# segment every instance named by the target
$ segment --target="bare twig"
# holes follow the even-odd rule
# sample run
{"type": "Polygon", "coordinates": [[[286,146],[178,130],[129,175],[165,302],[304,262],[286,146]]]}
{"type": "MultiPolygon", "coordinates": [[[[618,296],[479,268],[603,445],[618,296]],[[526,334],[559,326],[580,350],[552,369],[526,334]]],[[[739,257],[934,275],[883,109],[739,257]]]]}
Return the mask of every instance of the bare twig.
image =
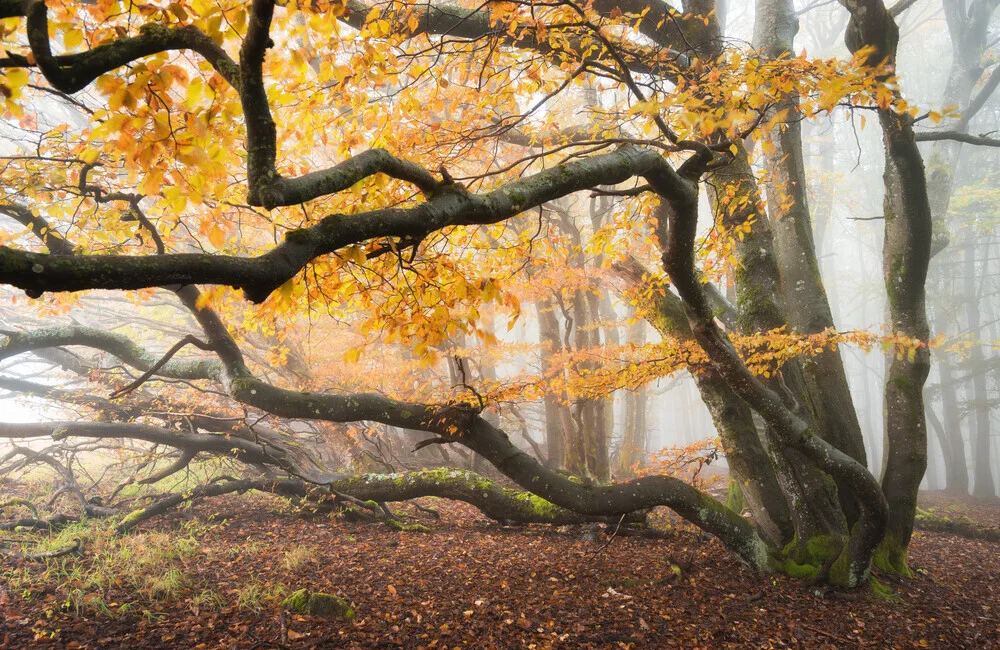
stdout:
{"type": "Polygon", "coordinates": [[[212,351],[215,349],[213,345],[204,342],[193,335],[188,335],[182,339],[168,350],[159,361],[158,361],[137,379],[128,385],[113,392],[109,397],[114,398],[121,397],[133,391],[143,384],[171,359],[178,351],[190,343],[203,350],[212,351]]]}

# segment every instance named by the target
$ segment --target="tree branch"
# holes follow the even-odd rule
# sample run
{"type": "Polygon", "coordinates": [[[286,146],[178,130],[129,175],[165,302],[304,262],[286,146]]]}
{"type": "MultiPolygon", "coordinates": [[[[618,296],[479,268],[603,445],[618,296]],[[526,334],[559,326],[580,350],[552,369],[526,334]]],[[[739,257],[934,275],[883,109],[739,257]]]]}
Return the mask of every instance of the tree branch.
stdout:
{"type": "Polygon", "coordinates": [[[888,8],[888,12],[893,18],[897,17],[912,6],[916,4],[917,0],[898,0],[895,4],[888,8]]]}
{"type": "MultiPolygon", "coordinates": [[[[174,28],[151,24],[140,27],[140,36],[121,38],[82,53],[56,56],[51,54],[46,6],[42,1],[6,0],[0,7],[0,17],[26,17],[27,37],[36,65],[51,85],[60,92],[71,94],[83,89],[99,76],[144,57],[166,51],[189,50],[199,53],[224,78],[234,87],[238,86],[239,70],[227,53],[208,36],[193,26],[174,28]]],[[[4,63],[5,67],[33,67],[28,58],[10,53],[4,63]]]]}
{"type": "Polygon", "coordinates": [[[963,112],[962,117],[963,122],[967,124],[981,109],[992,95],[1000,83],[1000,65],[996,65],[985,83],[963,112]]]}
{"type": "Polygon", "coordinates": [[[112,392],[110,396],[113,399],[121,397],[135,390],[144,383],[159,370],[169,362],[173,355],[190,343],[203,350],[210,351],[214,350],[213,346],[203,342],[193,335],[188,335],[182,339],[168,350],[161,359],[154,364],[136,380],[126,386],[112,392]]]}
{"type": "Polygon", "coordinates": [[[506,220],[526,210],[566,195],[601,185],[613,185],[652,172],[668,176],[674,173],[661,155],[653,150],[624,146],[613,152],[561,165],[509,183],[491,192],[475,195],[459,185],[443,186],[430,200],[411,208],[389,208],[357,214],[328,216],[310,228],[289,232],[283,242],[264,255],[248,258],[206,254],[179,254],[148,256],[117,256],[83,255],[60,257],[0,247],[0,282],[21,288],[34,298],[47,291],[75,291],[87,289],[134,289],[159,286],[195,284],[219,284],[241,289],[249,300],[260,303],[313,259],[351,245],[385,237],[417,238],[449,226],[491,224],[506,220]]]}
{"type": "Polygon", "coordinates": [[[1000,147],[1000,139],[992,138],[981,135],[975,135],[957,131],[949,130],[951,131],[933,131],[916,133],[915,138],[917,142],[922,142],[951,140],[961,142],[966,144],[991,147],[1000,147]]]}
{"type": "MultiPolygon", "coordinates": [[[[0,360],[28,352],[49,348],[72,345],[86,346],[107,352],[141,371],[147,371],[155,366],[160,360],[144,350],[125,336],[93,328],[77,326],[69,326],[25,332],[0,331],[8,340],[0,346],[0,360]]],[[[168,378],[193,380],[198,379],[218,380],[221,367],[217,360],[200,360],[198,361],[170,361],[159,366],[155,372],[160,375],[168,378]]]]}

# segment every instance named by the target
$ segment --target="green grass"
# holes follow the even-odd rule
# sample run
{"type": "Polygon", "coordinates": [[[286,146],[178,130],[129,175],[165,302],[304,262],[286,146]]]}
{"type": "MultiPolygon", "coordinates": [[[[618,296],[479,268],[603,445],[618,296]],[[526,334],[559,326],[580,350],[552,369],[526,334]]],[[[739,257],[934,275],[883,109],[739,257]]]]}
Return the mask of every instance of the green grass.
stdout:
{"type": "Polygon", "coordinates": [[[254,581],[250,581],[240,586],[236,594],[236,605],[238,609],[258,612],[280,602],[288,593],[287,588],[282,585],[269,585],[254,581]]]}
{"type": "Polygon", "coordinates": [[[296,546],[285,552],[283,563],[284,568],[291,571],[296,570],[301,568],[313,560],[315,555],[312,549],[304,546],[296,546]]]}
{"type": "Polygon", "coordinates": [[[115,519],[97,520],[90,519],[64,528],[54,533],[19,534],[16,549],[23,553],[35,553],[63,549],[80,540],[84,551],[83,555],[69,555],[15,568],[0,570],[0,578],[13,592],[27,598],[44,591],[55,591],[62,609],[77,614],[115,615],[125,613],[149,613],[152,609],[176,602],[192,593],[193,586],[187,567],[203,554],[198,537],[209,529],[202,525],[185,526],[174,532],[143,532],[121,537],[114,533],[115,519]],[[110,602],[113,593],[127,598],[123,603],[110,602]]]}

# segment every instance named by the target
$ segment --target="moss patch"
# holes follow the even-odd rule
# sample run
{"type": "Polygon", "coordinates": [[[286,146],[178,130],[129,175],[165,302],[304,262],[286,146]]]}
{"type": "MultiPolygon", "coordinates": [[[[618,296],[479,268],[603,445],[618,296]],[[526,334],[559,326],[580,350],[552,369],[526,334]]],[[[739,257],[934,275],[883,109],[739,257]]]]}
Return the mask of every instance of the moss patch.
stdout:
{"type": "Polygon", "coordinates": [[[740,513],[747,508],[747,503],[741,487],[737,480],[730,478],[728,482],[728,487],[727,498],[725,503],[726,507],[735,512],[740,513]]]}
{"type": "Polygon", "coordinates": [[[906,577],[912,577],[913,573],[908,566],[908,548],[900,542],[892,533],[888,533],[879,545],[874,556],[873,564],[884,571],[906,577]]]}
{"type": "Polygon", "coordinates": [[[395,530],[406,532],[416,532],[427,533],[432,532],[430,528],[422,524],[405,524],[393,519],[385,519],[384,522],[387,526],[395,530]]]}
{"type": "Polygon", "coordinates": [[[296,591],[283,601],[282,606],[287,609],[301,613],[332,618],[339,618],[352,619],[356,613],[346,600],[335,595],[318,592],[310,592],[306,589],[301,589],[296,591]]]}
{"type": "Polygon", "coordinates": [[[874,577],[869,580],[869,588],[874,599],[882,601],[895,602],[901,602],[901,598],[895,590],[883,584],[874,577]]]}

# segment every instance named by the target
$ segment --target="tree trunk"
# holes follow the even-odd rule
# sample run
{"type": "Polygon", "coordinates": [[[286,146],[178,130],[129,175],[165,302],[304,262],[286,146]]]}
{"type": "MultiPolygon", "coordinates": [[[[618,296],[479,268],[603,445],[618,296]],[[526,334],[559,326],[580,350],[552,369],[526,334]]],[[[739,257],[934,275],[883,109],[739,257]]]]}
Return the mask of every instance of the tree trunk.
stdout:
{"type": "MultiPolygon", "coordinates": [[[[838,584],[855,586],[867,580],[876,548],[884,536],[887,517],[887,504],[877,483],[865,467],[824,440],[810,429],[810,422],[797,415],[779,394],[763,383],[747,369],[732,344],[716,323],[716,317],[695,269],[695,242],[697,231],[698,184],[705,165],[711,158],[703,154],[683,166],[678,172],[647,176],[651,186],[662,198],[656,214],[656,235],[663,252],[662,263],[683,302],[692,333],[728,386],[764,419],[775,442],[783,452],[782,457],[788,459],[787,451],[794,450],[809,460],[822,477],[828,475],[849,485],[860,510],[857,524],[852,528],[846,544],[839,544],[845,535],[838,531],[825,538],[835,540],[836,558],[831,567],[829,579],[838,584]]],[[[838,509],[840,530],[847,530],[838,509]]],[[[798,547],[813,540],[800,538],[798,547]]],[[[800,515],[797,502],[791,516],[800,515]]]]}
{"type": "MultiPolygon", "coordinates": [[[[957,390],[951,356],[947,351],[939,351],[937,369],[939,377],[939,389],[942,408],[942,422],[943,434],[942,445],[948,447],[948,451],[945,455],[946,492],[950,494],[964,496],[969,494],[969,475],[957,396],[957,390]]],[[[936,332],[941,335],[948,327],[947,315],[950,311],[943,302],[948,292],[944,289],[945,283],[943,272],[939,267],[936,277],[937,297],[935,313],[936,332]]]]}
{"type": "MultiPolygon", "coordinates": [[[[996,0],[973,0],[968,3],[942,2],[952,46],[951,66],[941,106],[955,105],[959,107],[962,113],[961,117],[945,118],[942,128],[968,134],[971,119],[982,104],[975,106],[970,105],[973,92],[983,71],[982,59],[987,42],[991,17],[1000,2],[996,0]]],[[[962,148],[962,143],[954,140],[941,140],[933,144],[928,164],[927,185],[934,226],[934,235],[932,243],[932,256],[944,249],[948,244],[950,236],[946,216],[953,188],[955,174],[962,148]]]]}
{"type": "MultiPolygon", "coordinates": [[[[549,392],[545,392],[544,403],[547,459],[550,468],[561,469],[566,466],[566,438],[572,434],[564,429],[569,417],[563,413],[567,408],[563,400],[549,392]]],[[[540,342],[544,348],[541,353],[541,371],[543,377],[549,377],[553,371],[549,357],[562,349],[559,331],[559,326],[552,299],[539,300],[535,305],[539,326],[540,342]]]]}
{"type": "Polygon", "coordinates": [[[967,322],[969,334],[973,337],[973,344],[969,353],[969,365],[972,378],[972,394],[970,418],[970,440],[975,451],[975,467],[973,495],[979,498],[990,498],[995,496],[995,487],[991,464],[991,422],[986,381],[986,372],[982,336],[984,330],[981,324],[979,305],[980,294],[977,289],[976,243],[970,242],[965,246],[964,255],[964,292],[967,322]]]}
{"type": "MultiPolygon", "coordinates": [[[[731,475],[739,483],[754,520],[764,536],[778,546],[783,546],[793,539],[794,533],[792,507],[773,468],[772,462],[782,458],[780,452],[775,451],[770,455],[763,445],[750,408],[733,390],[711,364],[689,368],[720,437],[731,475]]],[[[695,340],[681,300],[668,290],[661,294],[655,293],[639,304],[642,315],[664,338],[686,341],[695,340]]],[[[615,264],[614,271],[627,287],[639,288],[643,278],[650,276],[636,261],[615,264]]],[[[782,459],[782,467],[786,477],[794,476],[782,459]]]]}
{"type": "MultiPolygon", "coordinates": [[[[622,442],[618,458],[617,475],[622,476],[629,476],[634,475],[634,466],[641,466],[648,448],[647,436],[648,432],[646,415],[648,396],[646,386],[640,386],[633,390],[627,392],[625,398],[625,422],[622,442]]],[[[646,342],[646,326],[643,320],[638,318],[628,327],[627,338],[629,344],[642,345],[646,342]]]]}
{"type": "MultiPolygon", "coordinates": [[[[929,333],[925,307],[925,285],[931,252],[932,220],[922,159],[914,137],[912,117],[887,107],[878,109],[885,152],[885,172],[883,271],[889,306],[892,332],[917,340],[917,347],[898,351],[888,367],[885,389],[886,448],[882,487],[890,509],[888,530],[882,545],[881,559],[887,568],[906,574],[907,547],[912,534],[918,490],[927,465],[927,443],[923,399],[923,386],[930,368],[929,333]]],[[[851,53],[869,45],[873,49],[865,64],[894,64],[899,34],[896,24],[881,0],[840,0],[852,14],[845,40],[851,53]]]]}
{"type": "MultiPolygon", "coordinates": [[[[822,282],[813,236],[813,228],[808,204],[798,97],[790,94],[775,110],[788,110],[789,119],[771,134],[770,140],[773,147],[765,153],[769,180],[767,187],[768,215],[774,234],[774,251],[781,274],[781,284],[788,314],[788,324],[796,331],[812,335],[835,327],[829,302],[822,282]]],[[[827,440],[859,462],[866,463],[863,437],[839,350],[833,349],[802,360],[805,385],[817,423],[827,440]]],[[[799,26],[792,0],[757,0],[754,46],[773,59],[793,55],[793,41],[799,26]]],[[[846,494],[846,488],[841,487],[841,495],[846,494]]]]}
{"type": "MultiPolygon", "coordinates": [[[[578,398],[573,405],[571,411],[578,430],[582,446],[584,475],[591,476],[605,482],[610,479],[609,443],[610,436],[607,427],[607,417],[602,399],[578,398]]],[[[591,301],[588,291],[578,289],[572,293],[572,320],[574,347],[579,351],[594,349],[600,346],[598,300],[591,301]]],[[[573,215],[567,210],[559,210],[560,227],[569,238],[573,250],[569,258],[572,267],[582,271],[586,269],[581,232],[574,222],[573,215]]],[[[593,369],[593,363],[581,361],[576,369],[581,372],[587,372],[593,369]]]]}

